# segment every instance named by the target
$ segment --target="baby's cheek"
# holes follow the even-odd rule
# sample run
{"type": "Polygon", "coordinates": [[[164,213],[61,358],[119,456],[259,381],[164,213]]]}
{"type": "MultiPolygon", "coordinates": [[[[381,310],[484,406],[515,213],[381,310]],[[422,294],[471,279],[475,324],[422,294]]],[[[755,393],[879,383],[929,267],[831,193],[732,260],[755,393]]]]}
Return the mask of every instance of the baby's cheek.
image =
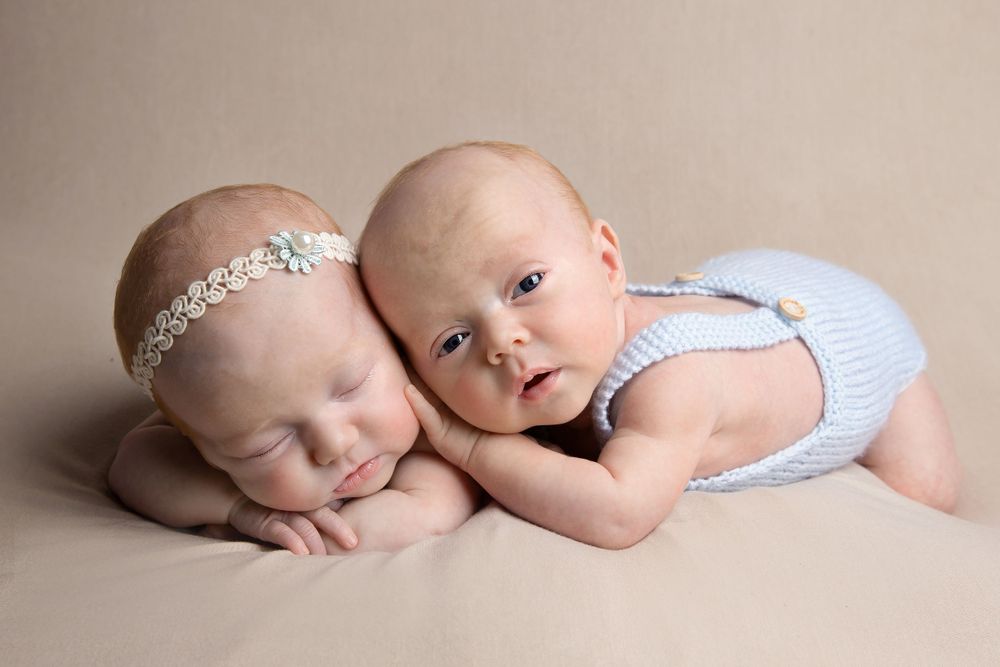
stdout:
{"type": "Polygon", "coordinates": [[[399,442],[399,449],[405,451],[409,449],[416,437],[419,430],[419,423],[410,406],[401,394],[398,398],[386,402],[386,409],[380,416],[378,420],[378,427],[387,437],[399,442]]]}
{"type": "Polygon", "coordinates": [[[603,313],[596,309],[596,315],[572,331],[563,333],[563,344],[581,352],[597,366],[604,365],[605,359],[612,360],[618,348],[616,319],[613,312],[603,313]]]}
{"type": "Polygon", "coordinates": [[[301,511],[315,508],[316,501],[308,497],[310,489],[310,485],[293,471],[287,467],[277,467],[264,476],[242,484],[237,480],[237,486],[250,498],[261,505],[287,511],[301,511]]]}
{"type": "Polygon", "coordinates": [[[460,373],[444,386],[438,395],[444,403],[454,410],[456,406],[476,405],[485,383],[480,376],[472,372],[465,371],[460,373]]]}

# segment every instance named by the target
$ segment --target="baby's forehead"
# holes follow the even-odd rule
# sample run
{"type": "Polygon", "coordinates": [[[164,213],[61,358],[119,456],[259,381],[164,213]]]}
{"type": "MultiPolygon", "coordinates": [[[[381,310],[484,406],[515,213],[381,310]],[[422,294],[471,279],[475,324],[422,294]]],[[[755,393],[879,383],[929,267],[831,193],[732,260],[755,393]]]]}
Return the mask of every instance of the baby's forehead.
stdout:
{"type": "Polygon", "coordinates": [[[271,247],[270,237],[282,231],[292,232],[298,230],[313,232],[329,231],[327,226],[318,224],[318,218],[298,211],[294,212],[282,210],[246,210],[246,206],[236,207],[227,207],[216,210],[202,220],[196,218],[182,238],[177,239],[172,253],[175,258],[185,255],[192,264],[192,272],[196,275],[206,275],[212,269],[228,265],[234,258],[247,256],[254,249],[271,247]]]}
{"type": "Polygon", "coordinates": [[[270,345],[276,354],[308,354],[311,349],[321,345],[339,329],[351,326],[360,319],[375,317],[368,303],[350,284],[351,273],[356,274],[355,268],[335,262],[324,262],[307,275],[300,272],[271,271],[259,280],[248,282],[240,291],[230,291],[221,302],[207,307],[202,317],[189,323],[187,331],[177,340],[178,352],[183,354],[187,343],[221,357],[225,350],[231,355],[259,348],[261,355],[270,345]]]}
{"type": "Polygon", "coordinates": [[[378,291],[394,282],[394,292],[413,279],[460,263],[469,245],[527,243],[545,231],[572,232],[561,225],[571,225],[586,229],[586,215],[570,202],[554,177],[544,166],[527,157],[506,157],[480,147],[465,147],[436,157],[413,173],[377,206],[362,239],[361,250],[362,273],[368,286],[378,291]],[[530,226],[518,224],[530,219],[530,226]]]}
{"type": "MultiPolygon", "coordinates": [[[[368,340],[380,324],[368,301],[352,289],[340,272],[340,264],[315,267],[309,276],[281,271],[248,284],[245,289],[231,294],[224,301],[208,308],[202,317],[190,323],[184,335],[176,339],[174,347],[159,369],[157,380],[166,392],[164,397],[168,404],[176,403],[181,413],[214,414],[223,410],[230,400],[242,404],[253,403],[258,394],[266,394],[277,379],[313,368],[344,369],[354,361],[365,362],[380,348],[358,342],[368,340]]],[[[283,398],[294,401],[295,392],[303,388],[292,377],[281,385],[283,398]]],[[[263,416],[274,407],[261,399],[259,413],[263,416]]],[[[215,433],[227,430],[220,424],[205,431],[215,433]]]]}
{"type": "MultiPolygon", "coordinates": [[[[415,179],[408,191],[401,193],[400,205],[391,212],[388,224],[380,225],[382,241],[392,241],[391,236],[407,240],[406,247],[420,250],[433,248],[442,243],[459,243],[471,238],[484,238],[504,230],[512,217],[523,216],[541,209],[555,210],[563,206],[563,201],[546,180],[520,168],[510,160],[489,155],[490,160],[477,162],[459,161],[444,164],[415,179]]],[[[403,244],[389,242],[388,247],[399,247],[403,244]]]]}

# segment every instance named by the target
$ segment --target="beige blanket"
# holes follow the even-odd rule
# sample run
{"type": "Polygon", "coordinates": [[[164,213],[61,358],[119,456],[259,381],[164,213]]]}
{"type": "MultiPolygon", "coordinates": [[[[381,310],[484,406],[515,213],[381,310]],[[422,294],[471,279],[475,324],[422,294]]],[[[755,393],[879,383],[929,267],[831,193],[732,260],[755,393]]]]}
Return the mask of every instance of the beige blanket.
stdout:
{"type": "Polygon", "coordinates": [[[1000,5],[985,1],[590,2],[130,2],[3,2],[0,6],[0,196],[3,212],[0,485],[0,661],[4,664],[790,664],[997,664],[1000,660],[1000,451],[996,413],[1000,390],[996,272],[1000,230],[1000,5]],[[402,163],[439,145],[473,137],[528,142],[565,170],[595,213],[616,225],[633,281],[661,281],[717,252],[756,245],[785,248],[835,261],[879,281],[910,313],[930,352],[930,370],[951,416],[967,478],[956,517],[910,503],[857,465],[796,485],[721,495],[686,493],[671,517],[641,543],[623,552],[602,551],[552,534],[490,505],[455,533],[391,554],[305,558],[243,542],[221,542],[156,525],[126,510],[109,494],[104,477],[117,440],[150,409],[117,362],[110,321],[116,274],[137,230],[175,202],[219,184],[274,181],[309,193],[356,236],[381,185],[402,163]]]}

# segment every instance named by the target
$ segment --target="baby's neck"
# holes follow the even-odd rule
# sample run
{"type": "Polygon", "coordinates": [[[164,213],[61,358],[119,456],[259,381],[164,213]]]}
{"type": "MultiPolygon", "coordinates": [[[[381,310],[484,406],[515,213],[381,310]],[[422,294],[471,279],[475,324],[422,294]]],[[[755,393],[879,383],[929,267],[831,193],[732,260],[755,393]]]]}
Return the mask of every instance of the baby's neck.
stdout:
{"type": "Polygon", "coordinates": [[[640,331],[647,326],[659,316],[650,307],[649,302],[632,294],[624,294],[619,301],[619,335],[616,350],[616,354],[622,351],[627,343],[640,331]]]}

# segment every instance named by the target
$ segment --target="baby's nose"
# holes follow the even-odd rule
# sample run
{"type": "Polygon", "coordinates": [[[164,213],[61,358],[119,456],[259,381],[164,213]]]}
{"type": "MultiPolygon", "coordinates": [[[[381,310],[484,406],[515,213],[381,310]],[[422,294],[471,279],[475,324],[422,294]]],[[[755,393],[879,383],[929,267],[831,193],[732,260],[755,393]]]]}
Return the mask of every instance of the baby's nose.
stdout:
{"type": "Polygon", "coordinates": [[[511,354],[517,347],[526,344],[528,340],[527,332],[515,322],[499,320],[493,323],[486,335],[487,357],[490,364],[495,365],[503,364],[505,358],[511,354]]]}
{"type": "Polygon", "coordinates": [[[331,425],[320,433],[313,452],[313,457],[319,465],[325,466],[342,456],[358,442],[360,434],[358,429],[352,423],[338,423],[331,425]]]}

